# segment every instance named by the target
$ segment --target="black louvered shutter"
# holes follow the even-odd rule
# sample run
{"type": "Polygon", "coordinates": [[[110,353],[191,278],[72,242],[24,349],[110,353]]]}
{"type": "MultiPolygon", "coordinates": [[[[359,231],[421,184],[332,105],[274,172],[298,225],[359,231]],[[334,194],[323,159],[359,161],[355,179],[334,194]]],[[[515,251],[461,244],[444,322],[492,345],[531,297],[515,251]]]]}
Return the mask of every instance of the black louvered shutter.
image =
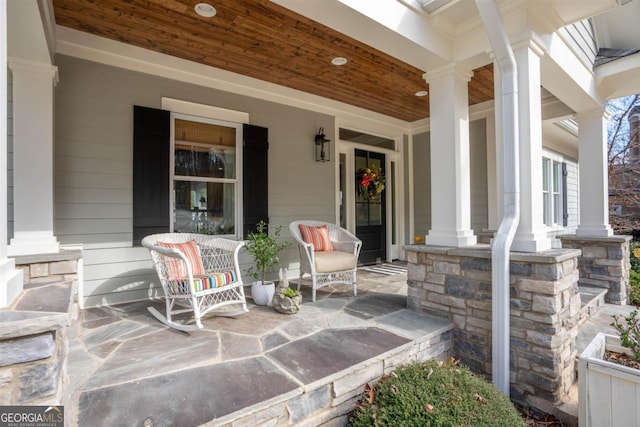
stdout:
{"type": "Polygon", "coordinates": [[[143,237],[150,234],[170,231],[169,186],[170,170],[170,111],[134,106],[133,171],[133,246],[139,246],[143,237]]]}
{"type": "Polygon", "coordinates": [[[243,224],[244,238],[246,238],[248,233],[255,231],[258,222],[262,221],[269,222],[268,211],[268,128],[245,124],[243,127],[243,213],[244,217],[243,224]]]}

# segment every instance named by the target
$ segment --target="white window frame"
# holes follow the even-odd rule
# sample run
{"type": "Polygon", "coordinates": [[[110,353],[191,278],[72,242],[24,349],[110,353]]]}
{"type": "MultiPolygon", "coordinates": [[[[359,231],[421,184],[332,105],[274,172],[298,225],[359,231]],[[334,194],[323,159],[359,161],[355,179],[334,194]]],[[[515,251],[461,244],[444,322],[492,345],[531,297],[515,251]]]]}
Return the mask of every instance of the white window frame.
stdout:
{"type": "Polygon", "coordinates": [[[549,188],[545,188],[544,184],[545,180],[545,168],[541,165],[542,183],[542,195],[543,201],[542,205],[543,213],[543,223],[548,227],[555,229],[564,229],[563,222],[564,215],[563,206],[562,164],[565,160],[561,155],[543,150],[542,158],[542,162],[548,162],[549,166],[546,171],[547,175],[546,177],[549,188]],[[554,183],[554,171],[556,172],[555,177],[556,179],[554,183]],[[557,186],[554,189],[554,184],[557,186]]]}
{"type": "Polygon", "coordinates": [[[241,178],[243,173],[242,168],[242,154],[243,124],[239,123],[172,112],[170,118],[170,136],[171,140],[170,147],[170,180],[169,184],[170,204],[170,231],[174,233],[174,226],[176,218],[174,183],[177,180],[181,181],[204,182],[229,183],[234,184],[234,234],[221,234],[215,236],[236,239],[243,235],[242,224],[242,183],[241,178]],[[233,128],[236,128],[236,135],[235,178],[216,178],[175,175],[175,123],[176,119],[198,122],[233,128]]]}

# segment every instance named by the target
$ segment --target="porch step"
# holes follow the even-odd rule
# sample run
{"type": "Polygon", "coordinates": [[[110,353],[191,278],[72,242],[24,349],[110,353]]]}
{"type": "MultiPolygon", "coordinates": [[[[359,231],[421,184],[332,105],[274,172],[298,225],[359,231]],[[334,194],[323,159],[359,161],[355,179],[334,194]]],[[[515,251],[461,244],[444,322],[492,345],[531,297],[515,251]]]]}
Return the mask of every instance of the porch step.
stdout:
{"type": "Polygon", "coordinates": [[[607,290],[602,288],[584,285],[579,285],[578,288],[581,300],[581,310],[578,322],[578,326],[581,326],[601,309],[605,303],[605,297],[607,290]]]}

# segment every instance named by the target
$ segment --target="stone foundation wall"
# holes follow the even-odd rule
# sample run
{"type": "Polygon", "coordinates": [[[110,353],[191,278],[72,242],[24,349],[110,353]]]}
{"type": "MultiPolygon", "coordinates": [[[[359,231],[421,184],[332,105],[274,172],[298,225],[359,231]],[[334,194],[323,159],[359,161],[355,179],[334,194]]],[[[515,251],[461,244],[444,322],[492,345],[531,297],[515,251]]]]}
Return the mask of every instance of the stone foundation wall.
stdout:
{"type": "Polygon", "coordinates": [[[446,360],[451,356],[452,344],[452,334],[449,325],[448,330],[438,332],[421,340],[409,343],[404,346],[335,374],[321,383],[314,383],[309,388],[296,390],[275,401],[264,402],[246,411],[246,416],[239,418],[237,414],[231,414],[224,418],[216,419],[216,424],[224,427],[265,425],[272,426],[288,426],[295,425],[301,427],[332,426],[341,426],[347,424],[349,413],[354,409],[363,392],[365,384],[374,383],[384,374],[390,373],[396,366],[414,361],[437,360],[446,360]]]}
{"type": "MultiPolygon", "coordinates": [[[[511,253],[511,301],[510,314],[511,346],[510,351],[511,399],[553,414],[555,406],[562,401],[575,379],[574,363],[577,353],[575,342],[578,330],[578,321],[581,304],[578,292],[578,250],[557,249],[535,254],[511,253]]],[[[491,253],[488,245],[461,249],[416,245],[407,247],[408,261],[408,304],[411,309],[449,318],[454,321],[454,356],[474,371],[490,376],[492,369],[491,365],[492,305],[491,253]]]]}
{"type": "Polygon", "coordinates": [[[605,301],[614,304],[627,304],[629,292],[629,281],[630,261],[629,244],[632,236],[590,237],[580,237],[573,235],[559,236],[562,243],[563,248],[581,249],[582,253],[578,263],[580,278],[578,282],[582,285],[593,286],[609,290],[605,296],[605,301]]]}

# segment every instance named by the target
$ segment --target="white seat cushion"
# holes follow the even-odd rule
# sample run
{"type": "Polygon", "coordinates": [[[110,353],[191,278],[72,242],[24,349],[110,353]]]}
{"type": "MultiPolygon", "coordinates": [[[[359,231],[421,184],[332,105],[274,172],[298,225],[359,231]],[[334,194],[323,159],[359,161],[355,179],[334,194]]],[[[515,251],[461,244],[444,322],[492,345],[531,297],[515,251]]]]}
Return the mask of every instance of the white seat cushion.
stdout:
{"type": "Polygon", "coordinates": [[[315,264],[316,272],[321,273],[344,271],[356,269],[357,263],[357,258],[354,254],[336,251],[323,251],[321,252],[315,252],[315,264]]]}

